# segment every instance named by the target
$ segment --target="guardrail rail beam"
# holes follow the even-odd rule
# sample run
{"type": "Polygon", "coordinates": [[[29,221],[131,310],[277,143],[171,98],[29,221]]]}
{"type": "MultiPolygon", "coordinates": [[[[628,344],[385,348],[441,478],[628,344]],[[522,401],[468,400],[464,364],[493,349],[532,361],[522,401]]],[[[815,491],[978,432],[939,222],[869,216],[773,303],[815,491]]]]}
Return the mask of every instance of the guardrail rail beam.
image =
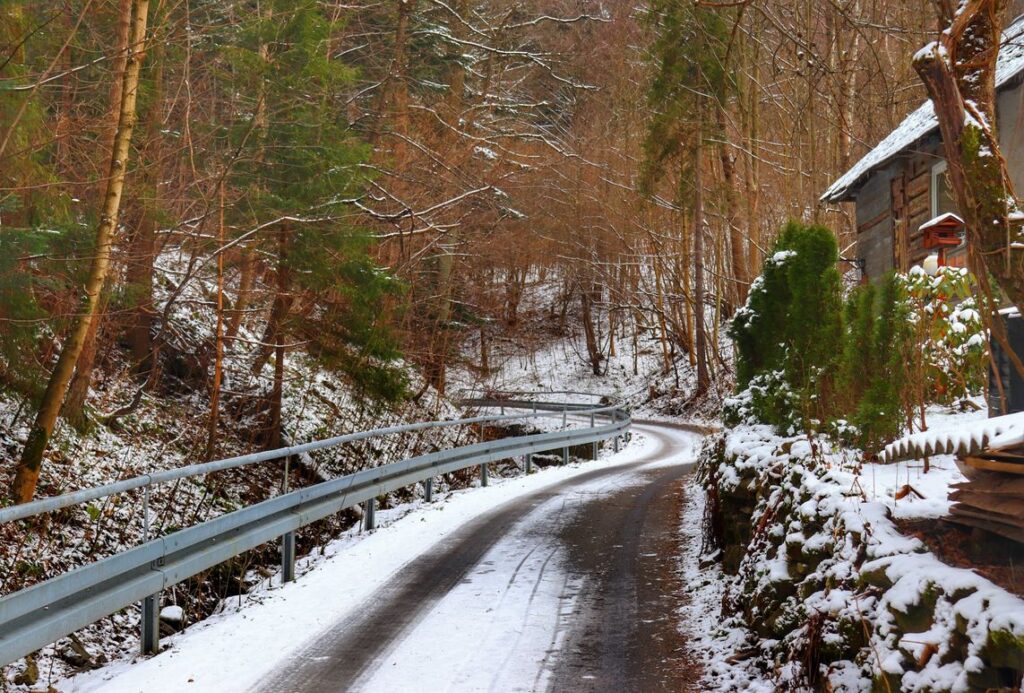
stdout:
{"type": "Polygon", "coordinates": [[[533,455],[561,450],[563,464],[568,464],[570,447],[592,444],[596,453],[600,440],[628,440],[631,421],[628,410],[622,406],[506,398],[463,400],[464,407],[516,409],[525,413],[416,423],[358,432],[285,448],[160,471],[0,510],[0,524],[17,521],[134,490],[143,490],[143,543],[0,598],[0,667],[10,663],[122,609],[141,602],[142,616],[141,652],[149,655],[159,652],[159,616],[161,591],[265,543],[281,540],[281,581],[295,580],[295,530],[362,503],[366,530],[376,529],[376,498],[422,482],[427,503],[433,500],[434,478],[479,465],[482,485],[488,484],[488,464],[525,455],[526,473],[533,472],[533,455]],[[264,462],[284,460],[283,492],[268,499],[160,537],[149,536],[149,487],[264,462]],[[290,457],[384,435],[480,423],[480,442],[437,451],[361,471],[294,490],[288,488],[290,457]],[[505,421],[561,416],[562,429],[487,441],[486,426],[505,421]],[[590,426],[568,429],[569,412],[584,418],[589,414],[590,426]],[[608,420],[598,425],[597,414],[608,420]]]}

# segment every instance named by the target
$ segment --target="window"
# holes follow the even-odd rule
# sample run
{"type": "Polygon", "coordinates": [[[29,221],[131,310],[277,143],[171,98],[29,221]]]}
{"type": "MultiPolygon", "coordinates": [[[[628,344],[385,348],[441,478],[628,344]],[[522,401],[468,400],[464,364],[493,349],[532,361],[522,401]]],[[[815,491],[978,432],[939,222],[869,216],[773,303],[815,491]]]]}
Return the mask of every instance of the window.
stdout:
{"type": "MultiPolygon", "coordinates": [[[[931,175],[931,204],[932,218],[934,219],[948,213],[958,214],[947,172],[947,164],[944,160],[932,166],[931,175]]],[[[945,265],[959,267],[967,266],[966,245],[962,241],[959,246],[940,249],[941,262],[945,265]]]]}
{"type": "Polygon", "coordinates": [[[931,175],[931,210],[933,219],[947,213],[957,213],[957,211],[947,173],[947,164],[944,160],[932,166],[931,175]]]}

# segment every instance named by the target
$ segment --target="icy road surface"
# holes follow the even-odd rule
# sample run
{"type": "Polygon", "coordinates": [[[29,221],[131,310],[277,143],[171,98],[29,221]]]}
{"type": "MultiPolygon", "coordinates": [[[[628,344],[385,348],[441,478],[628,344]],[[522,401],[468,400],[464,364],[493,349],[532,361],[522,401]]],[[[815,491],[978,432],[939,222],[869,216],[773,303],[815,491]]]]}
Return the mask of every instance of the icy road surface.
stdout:
{"type": "Polygon", "coordinates": [[[170,649],[152,659],[115,665],[65,682],[61,691],[233,691],[288,692],[387,691],[677,691],[690,689],[699,678],[679,629],[678,525],[685,475],[690,471],[700,435],[666,426],[634,425],[640,439],[620,454],[450,495],[445,501],[421,506],[377,532],[340,540],[335,554],[293,583],[264,594],[264,602],[213,618],[166,641],[170,649]]]}

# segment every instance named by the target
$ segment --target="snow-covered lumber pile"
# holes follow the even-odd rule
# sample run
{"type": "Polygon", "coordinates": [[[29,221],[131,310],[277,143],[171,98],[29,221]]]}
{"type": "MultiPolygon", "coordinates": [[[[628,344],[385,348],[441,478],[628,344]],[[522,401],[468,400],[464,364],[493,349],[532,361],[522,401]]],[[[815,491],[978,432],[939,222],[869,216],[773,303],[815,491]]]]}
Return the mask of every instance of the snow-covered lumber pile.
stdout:
{"type": "Polygon", "coordinates": [[[950,511],[950,519],[960,524],[981,529],[1024,544],[1024,477],[1016,477],[1006,474],[983,472],[971,477],[969,481],[956,484],[949,498],[954,501],[950,511]]]}
{"type": "Polygon", "coordinates": [[[1024,412],[964,424],[960,423],[953,426],[931,429],[906,436],[886,446],[880,457],[884,463],[944,454],[957,454],[962,457],[975,455],[989,449],[998,450],[1015,448],[1024,444],[1024,412]]]}
{"type": "Polygon", "coordinates": [[[957,464],[969,480],[955,485],[950,497],[952,502],[949,519],[960,524],[1024,543],[1024,412],[916,433],[890,444],[881,456],[884,461],[891,461],[957,453],[957,464]]]}

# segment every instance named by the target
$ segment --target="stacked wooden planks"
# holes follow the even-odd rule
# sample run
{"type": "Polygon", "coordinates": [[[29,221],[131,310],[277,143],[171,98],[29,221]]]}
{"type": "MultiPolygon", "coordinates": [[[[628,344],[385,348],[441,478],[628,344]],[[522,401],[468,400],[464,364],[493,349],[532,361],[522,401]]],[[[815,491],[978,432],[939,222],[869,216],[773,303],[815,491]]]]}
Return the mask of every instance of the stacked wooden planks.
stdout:
{"type": "Polygon", "coordinates": [[[1024,447],[1009,450],[985,451],[970,455],[958,456],[957,464],[969,480],[954,485],[950,495],[952,502],[949,520],[958,524],[987,531],[1024,544],[1024,447]]]}
{"type": "Polygon", "coordinates": [[[945,454],[956,454],[957,464],[968,480],[955,485],[950,494],[952,503],[949,521],[965,526],[985,531],[1024,544],[1024,412],[909,435],[888,445],[879,457],[884,462],[917,459],[945,454]]]}

